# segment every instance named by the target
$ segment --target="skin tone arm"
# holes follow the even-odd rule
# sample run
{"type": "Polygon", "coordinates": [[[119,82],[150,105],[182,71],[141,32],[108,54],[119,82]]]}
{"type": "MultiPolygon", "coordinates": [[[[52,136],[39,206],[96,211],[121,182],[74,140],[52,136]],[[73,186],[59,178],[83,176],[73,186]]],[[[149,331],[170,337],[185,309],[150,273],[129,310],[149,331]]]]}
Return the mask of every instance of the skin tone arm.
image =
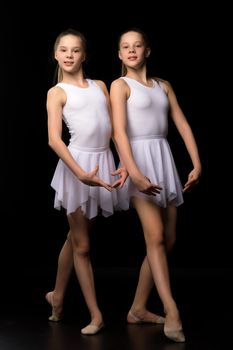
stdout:
{"type": "Polygon", "coordinates": [[[184,142],[191,159],[193,166],[193,170],[189,173],[187,182],[185,184],[183,190],[185,192],[191,189],[194,185],[198,183],[201,175],[201,162],[199,156],[197,145],[192,131],[190,126],[181,109],[179,105],[175,94],[170,83],[166,81],[161,81],[167,94],[170,105],[170,113],[178,131],[180,134],[184,142]]]}
{"type": "Polygon", "coordinates": [[[48,91],[47,98],[48,129],[49,146],[53,149],[60,159],[62,159],[64,162],[80,181],[90,186],[101,186],[105,188],[110,191],[112,190],[111,186],[100,179],[96,174],[98,171],[98,164],[92,171],[88,173],[83,170],[77,163],[72,156],[68,148],[62,139],[62,109],[66,101],[66,97],[65,93],[61,88],[57,87],[53,87],[48,91]]]}
{"type": "Polygon", "coordinates": [[[114,138],[116,143],[117,149],[124,165],[125,165],[130,177],[139,191],[149,195],[155,195],[160,192],[161,188],[157,184],[152,184],[148,178],[143,174],[142,174],[135,161],[132,152],[129,140],[127,134],[126,129],[127,125],[126,106],[126,102],[128,97],[130,93],[128,85],[121,79],[117,79],[111,84],[110,95],[112,111],[113,121],[114,138]]]}
{"type": "MultiPolygon", "coordinates": [[[[119,178],[112,184],[112,188],[116,188],[118,187],[122,188],[128,176],[128,173],[125,167],[122,167],[111,173],[111,175],[115,176],[119,176],[119,178]]],[[[108,107],[109,113],[111,119],[111,123],[113,124],[111,108],[110,107],[110,100],[108,91],[106,86],[104,82],[99,80],[95,82],[102,88],[102,89],[106,97],[108,103],[108,107]]],[[[118,151],[116,142],[113,135],[112,134],[112,139],[117,151],[118,152],[121,164],[122,164],[122,161],[120,157],[119,151],[118,151]]]]}

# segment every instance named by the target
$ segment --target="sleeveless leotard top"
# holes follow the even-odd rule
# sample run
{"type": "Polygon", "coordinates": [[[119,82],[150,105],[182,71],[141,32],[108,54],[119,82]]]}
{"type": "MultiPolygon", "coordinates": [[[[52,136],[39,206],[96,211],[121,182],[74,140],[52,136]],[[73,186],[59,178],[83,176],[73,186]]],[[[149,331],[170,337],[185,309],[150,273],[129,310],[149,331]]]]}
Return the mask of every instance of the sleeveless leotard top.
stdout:
{"type": "Polygon", "coordinates": [[[153,79],[153,87],[148,87],[133,79],[128,77],[122,77],[121,79],[125,80],[130,88],[130,95],[127,101],[127,129],[128,135],[131,140],[140,138],[167,137],[168,125],[167,113],[168,111],[169,105],[167,96],[163,88],[153,79]]]}
{"type": "Polygon", "coordinates": [[[88,84],[88,88],[81,88],[71,84],[63,83],[59,83],[55,86],[61,87],[66,92],[67,100],[63,108],[63,119],[67,126],[71,136],[69,146],[73,147],[93,149],[99,149],[108,147],[109,145],[111,134],[111,124],[106,97],[100,86],[92,80],[87,79],[88,84]]]}

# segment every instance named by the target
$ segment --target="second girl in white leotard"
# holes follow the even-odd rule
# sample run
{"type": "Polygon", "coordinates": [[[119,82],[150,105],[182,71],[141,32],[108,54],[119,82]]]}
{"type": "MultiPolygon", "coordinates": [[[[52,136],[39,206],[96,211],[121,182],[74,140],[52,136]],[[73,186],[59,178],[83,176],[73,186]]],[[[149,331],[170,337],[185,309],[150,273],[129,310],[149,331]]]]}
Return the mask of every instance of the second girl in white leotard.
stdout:
{"type": "Polygon", "coordinates": [[[185,337],[179,312],[171,291],[166,253],[173,247],[175,239],[176,209],[183,201],[182,192],[187,190],[198,182],[201,172],[201,165],[195,140],[190,127],[178,103],[171,85],[167,82],[160,79],[148,77],[146,59],[151,53],[146,35],[140,30],[135,28],[126,31],[120,36],[118,53],[123,65],[123,76],[115,80],[111,85],[110,95],[113,117],[114,138],[121,158],[129,173],[126,186],[120,192],[126,204],[130,201],[138,213],[142,225],[146,246],[146,256],[141,267],[138,285],[132,305],[127,316],[128,323],[140,323],[147,322],[160,323],[164,322],[164,332],[167,337],[177,342],[185,342],[185,337]],[[187,148],[193,164],[193,168],[183,189],[180,182],[171,152],[166,138],[167,132],[167,121],[168,115],[172,118],[187,148]],[[165,313],[165,320],[158,316],[149,312],[145,307],[153,284],[155,285],[162,302],[165,313]]]}

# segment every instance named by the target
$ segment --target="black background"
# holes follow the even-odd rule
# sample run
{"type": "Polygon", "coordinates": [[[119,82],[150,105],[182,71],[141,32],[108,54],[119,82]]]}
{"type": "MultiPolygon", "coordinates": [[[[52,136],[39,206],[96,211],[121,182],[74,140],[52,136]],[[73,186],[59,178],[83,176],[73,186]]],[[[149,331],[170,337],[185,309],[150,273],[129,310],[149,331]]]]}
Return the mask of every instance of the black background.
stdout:
{"type": "MultiPolygon", "coordinates": [[[[159,5],[156,1],[152,7],[145,0],[140,6],[132,2],[125,4],[117,2],[108,5],[86,3],[81,6],[77,3],[51,4],[52,8],[48,9],[46,4],[34,3],[29,6],[7,4],[3,15],[6,24],[2,25],[2,78],[1,157],[2,170],[1,175],[2,222],[1,235],[1,268],[5,274],[19,274],[28,267],[45,269],[54,266],[68,229],[65,214],[53,208],[54,192],[49,186],[58,159],[47,143],[47,118],[45,106],[47,90],[51,87],[55,65],[52,59],[53,44],[57,35],[70,26],[84,33],[89,45],[89,58],[86,70],[91,78],[104,80],[109,88],[112,80],[120,76],[120,63],[117,57],[117,39],[121,31],[132,26],[141,27],[150,37],[152,53],[149,61],[157,76],[170,81],[182,108],[190,123],[197,140],[203,165],[203,174],[200,184],[193,192],[185,195],[185,203],[179,210],[176,250],[171,257],[171,266],[185,268],[232,268],[231,239],[231,192],[232,183],[229,169],[231,165],[230,140],[231,111],[230,106],[230,48],[228,10],[222,2],[221,8],[189,2],[186,6],[178,3],[159,5]]],[[[127,213],[119,213],[108,219],[99,218],[92,233],[92,258],[95,266],[138,266],[145,252],[144,242],[139,222],[133,210],[127,213]]],[[[191,165],[187,153],[179,135],[171,124],[169,139],[181,178],[184,183],[191,165]]]]}

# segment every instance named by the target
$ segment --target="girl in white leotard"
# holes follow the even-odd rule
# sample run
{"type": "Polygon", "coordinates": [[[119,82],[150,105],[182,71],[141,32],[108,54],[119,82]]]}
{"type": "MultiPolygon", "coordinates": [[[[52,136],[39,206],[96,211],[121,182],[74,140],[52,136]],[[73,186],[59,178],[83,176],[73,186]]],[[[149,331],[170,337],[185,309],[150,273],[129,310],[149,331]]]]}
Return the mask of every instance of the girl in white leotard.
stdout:
{"type": "Polygon", "coordinates": [[[84,36],[79,32],[70,29],[60,34],[55,41],[54,49],[55,57],[58,63],[58,79],[59,83],[48,91],[47,100],[48,126],[49,144],[60,158],[51,183],[55,191],[55,200],[54,205],[56,209],[65,208],[70,228],[67,238],[60,252],[55,286],[54,290],[46,294],[46,299],[52,308],[52,314],[49,318],[50,321],[60,321],[63,314],[63,300],[73,265],[91,316],[91,322],[80,331],[84,334],[94,334],[100,331],[104,324],[102,314],[97,304],[92,267],[89,256],[89,229],[90,219],[95,218],[100,211],[104,216],[112,215],[115,209],[120,207],[115,187],[122,186],[127,176],[126,170],[122,169],[116,171],[113,156],[109,147],[111,135],[111,123],[109,111],[109,98],[105,84],[101,81],[96,81],[85,79],[81,63],[85,60],[86,50],[86,42],[84,36]],[[70,135],[70,139],[68,147],[62,139],[62,121],[66,122],[70,135]]]}
{"type": "Polygon", "coordinates": [[[172,247],[175,241],[176,209],[183,201],[183,192],[189,189],[198,182],[201,172],[201,164],[196,143],[190,127],[178,104],[174,91],[169,83],[160,79],[148,77],[146,63],[146,59],[151,53],[146,35],[139,29],[134,29],[123,32],[119,40],[119,56],[123,65],[123,76],[111,83],[110,96],[113,118],[114,137],[120,157],[128,171],[129,177],[120,194],[126,206],[130,201],[138,213],[142,226],[145,239],[147,254],[143,262],[140,272],[139,280],[134,300],[127,316],[128,323],[158,322],[162,323],[161,317],[151,313],[145,308],[153,284],[155,284],[164,307],[165,316],[164,333],[170,339],[176,342],[184,342],[185,338],[178,309],[171,292],[166,254],[172,247]],[[188,180],[182,188],[170,148],[166,138],[169,114],[171,116],[186,146],[193,165],[193,170],[189,173],[188,180]]]}

